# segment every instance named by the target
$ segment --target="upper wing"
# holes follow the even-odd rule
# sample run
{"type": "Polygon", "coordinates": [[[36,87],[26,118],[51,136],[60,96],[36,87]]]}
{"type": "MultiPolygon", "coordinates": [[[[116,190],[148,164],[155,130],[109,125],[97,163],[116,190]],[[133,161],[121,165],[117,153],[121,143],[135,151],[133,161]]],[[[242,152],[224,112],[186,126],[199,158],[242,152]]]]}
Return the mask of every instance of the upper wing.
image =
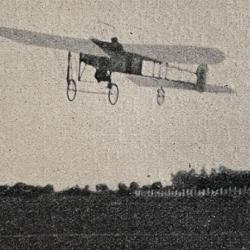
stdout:
{"type": "Polygon", "coordinates": [[[105,52],[91,41],[86,39],[73,38],[46,34],[44,33],[34,32],[25,30],[9,28],[4,27],[0,27],[0,36],[10,39],[23,44],[56,49],[65,50],[77,53],[81,53],[90,54],[96,56],[100,56],[109,57],[105,52]]]}
{"type": "Polygon", "coordinates": [[[215,64],[220,62],[225,59],[224,53],[218,49],[214,48],[206,48],[190,46],[168,45],[154,45],[132,44],[124,44],[123,46],[125,51],[141,55],[147,58],[151,58],[153,60],[164,62],[173,63],[196,64],[215,64]]]}
{"type": "MultiPolygon", "coordinates": [[[[158,87],[171,88],[187,90],[195,90],[196,92],[196,85],[195,83],[179,81],[160,79],[153,78],[151,77],[147,77],[132,75],[127,75],[126,77],[133,82],[139,86],[148,87],[158,87]]],[[[235,93],[235,91],[226,85],[225,86],[213,85],[206,84],[203,92],[214,93],[231,94],[235,93]]]]}

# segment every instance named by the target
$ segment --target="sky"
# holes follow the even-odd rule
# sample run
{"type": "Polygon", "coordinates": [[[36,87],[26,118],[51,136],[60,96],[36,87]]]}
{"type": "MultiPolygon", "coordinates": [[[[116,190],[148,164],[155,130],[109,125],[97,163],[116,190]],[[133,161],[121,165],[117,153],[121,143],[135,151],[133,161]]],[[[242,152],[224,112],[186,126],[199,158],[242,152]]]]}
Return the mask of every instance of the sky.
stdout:
{"type": "MultiPolygon", "coordinates": [[[[93,68],[87,67],[84,77],[85,81],[77,84],[79,91],[74,102],[69,102],[66,97],[66,87],[67,51],[30,46],[25,45],[0,37],[0,153],[1,157],[0,172],[0,184],[12,184],[19,182],[36,185],[52,184],[57,189],[62,189],[76,185],[82,186],[87,185],[93,186],[99,183],[105,183],[113,189],[120,182],[129,183],[135,180],[142,185],[158,181],[168,184],[172,173],[182,170],[189,170],[190,166],[198,171],[203,167],[208,171],[221,165],[237,170],[250,170],[250,83],[250,4],[249,0],[227,1],[220,0],[116,1],[45,0],[11,0],[0,2],[0,26],[27,30],[63,36],[88,39],[93,37],[109,41],[111,37],[117,36],[121,43],[177,45],[186,45],[217,48],[225,53],[225,60],[219,64],[209,65],[208,83],[220,86],[227,85],[235,90],[234,94],[201,93],[176,89],[166,89],[165,105],[158,106],[156,102],[156,88],[140,87],[121,74],[115,73],[112,80],[119,86],[120,96],[116,106],[109,105],[105,84],[95,83],[93,68]],[[99,92],[92,94],[86,92],[99,92]]],[[[78,55],[73,55],[76,61],[78,55]]]]}

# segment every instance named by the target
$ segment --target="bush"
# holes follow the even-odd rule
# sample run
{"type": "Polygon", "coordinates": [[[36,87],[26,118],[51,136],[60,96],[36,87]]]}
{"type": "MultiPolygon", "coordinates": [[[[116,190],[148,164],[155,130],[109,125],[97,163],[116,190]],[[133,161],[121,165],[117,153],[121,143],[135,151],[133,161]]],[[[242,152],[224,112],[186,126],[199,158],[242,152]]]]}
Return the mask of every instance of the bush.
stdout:
{"type": "Polygon", "coordinates": [[[151,185],[143,185],[141,188],[141,190],[146,191],[151,190],[151,185]]]}
{"type": "Polygon", "coordinates": [[[54,189],[52,185],[46,185],[43,189],[43,193],[46,194],[50,194],[54,192],[54,189]]]}
{"type": "Polygon", "coordinates": [[[108,186],[105,184],[97,184],[96,187],[96,191],[99,192],[104,192],[109,190],[108,186]]]}
{"type": "Polygon", "coordinates": [[[77,184],[76,186],[68,189],[61,192],[60,193],[60,194],[65,195],[74,196],[78,196],[82,195],[85,196],[90,194],[92,192],[89,190],[89,186],[87,184],[82,190],[77,184]]]}
{"type": "Polygon", "coordinates": [[[163,187],[162,183],[160,182],[155,182],[151,185],[151,189],[156,190],[162,189],[163,187]]]}
{"type": "Polygon", "coordinates": [[[135,191],[140,189],[140,188],[139,184],[135,182],[131,182],[129,189],[129,191],[135,191]]]}
{"type": "Polygon", "coordinates": [[[123,183],[119,183],[118,186],[118,193],[124,195],[124,194],[128,194],[129,190],[127,186],[123,183]]]}

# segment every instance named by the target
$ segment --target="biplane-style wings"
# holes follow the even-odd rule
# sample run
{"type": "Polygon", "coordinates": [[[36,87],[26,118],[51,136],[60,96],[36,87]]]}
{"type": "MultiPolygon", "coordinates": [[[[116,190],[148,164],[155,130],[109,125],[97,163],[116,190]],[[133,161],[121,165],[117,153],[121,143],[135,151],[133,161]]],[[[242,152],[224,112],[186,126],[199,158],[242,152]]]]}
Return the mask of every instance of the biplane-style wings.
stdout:
{"type": "Polygon", "coordinates": [[[23,44],[56,49],[69,51],[77,53],[83,53],[90,54],[94,56],[105,57],[109,57],[103,50],[91,41],[86,39],[75,38],[60,36],[53,35],[37,32],[18,29],[8,28],[4,27],[0,27],[0,36],[10,39],[23,44]]]}
{"type": "Polygon", "coordinates": [[[153,45],[131,44],[122,44],[125,51],[141,55],[156,61],[172,63],[195,64],[215,64],[221,62],[225,59],[223,52],[215,48],[205,48],[192,46],[166,45],[153,45]]]}

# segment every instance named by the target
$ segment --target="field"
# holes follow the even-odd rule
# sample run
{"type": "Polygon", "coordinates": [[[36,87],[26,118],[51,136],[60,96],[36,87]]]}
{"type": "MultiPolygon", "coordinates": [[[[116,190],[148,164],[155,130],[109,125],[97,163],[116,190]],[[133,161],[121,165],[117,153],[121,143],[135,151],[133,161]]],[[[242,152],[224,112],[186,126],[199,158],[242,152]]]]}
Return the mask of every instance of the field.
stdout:
{"type": "Polygon", "coordinates": [[[54,194],[42,195],[36,198],[8,197],[1,197],[0,208],[0,249],[6,249],[250,249],[250,196],[224,197],[210,197],[150,198],[142,198],[106,192],[92,194],[88,196],[74,196],[54,194]]]}

